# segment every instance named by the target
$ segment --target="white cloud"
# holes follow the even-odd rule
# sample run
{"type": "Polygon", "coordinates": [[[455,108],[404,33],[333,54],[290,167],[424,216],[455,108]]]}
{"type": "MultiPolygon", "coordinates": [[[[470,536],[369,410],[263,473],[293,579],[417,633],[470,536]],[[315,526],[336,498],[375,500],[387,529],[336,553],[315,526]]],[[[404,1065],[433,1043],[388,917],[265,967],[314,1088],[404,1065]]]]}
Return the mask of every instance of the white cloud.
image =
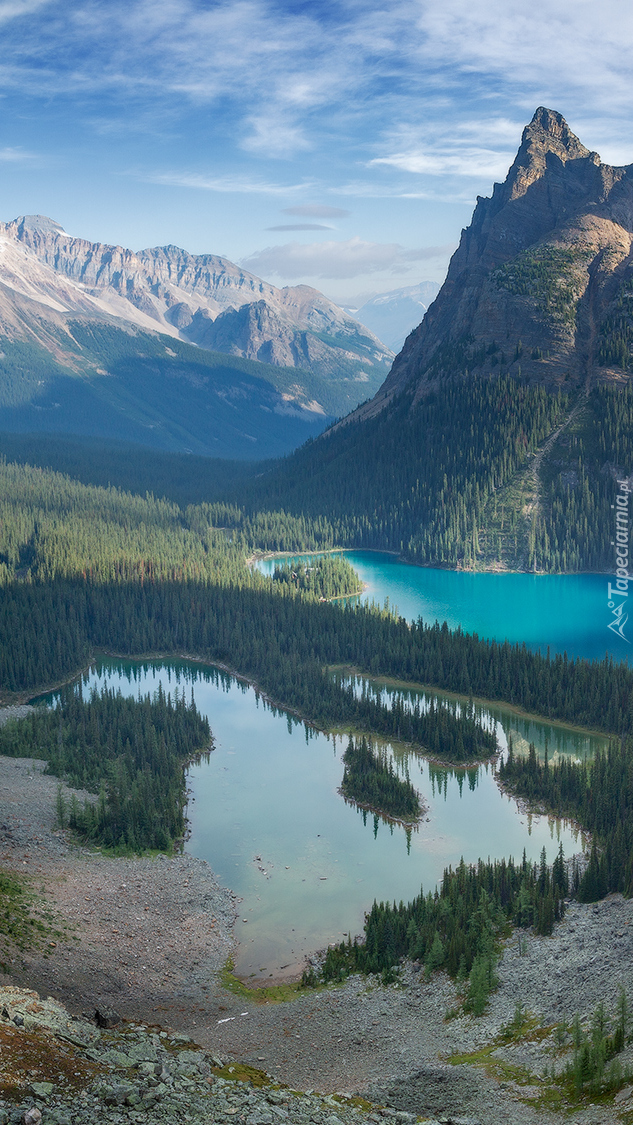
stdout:
{"type": "Polygon", "coordinates": [[[248,118],[245,123],[249,130],[248,134],[242,139],[240,147],[246,151],[277,157],[288,157],[298,151],[309,148],[310,144],[301,128],[297,125],[287,120],[273,108],[268,114],[262,114],[248,118]]]}
{"type": "Polygon", "coordinates": [[[379,272],[399,274],[409,272],[412,263],[446,257],[453,250],[454,246],[440,246],[415,249],[407,249],[395,243],[368,242],[356,237],[343,241],[328,241],[305,244],[295,242],[269,247],[250,256],[240,264],[263,277],[273,274],[286,280],[307,277],[341,280],[379,272]]]}
{"type": "Polygon", "coordinates": [[[453,175],[490,179],[504,178],[514,157],[514,152],[500,153],[491,150],[466,148],[460,151],[435,151],[415,148],[408,151],[402,151],[371,161],[369,166],[388,165],[403,171],[434,176],[453,175]]]}
{"type": "Polygon", "coordinates": [[[423,0],[418,7],[417,30],[420,36],[419,47],[424,56],[457,66],[466,73],[501,76],[532,105],[538,90],[543,98],[557,100],[580,96],[586,105],[609,104],[616,111],[631,106],[633,99],[630,59],[633,42],[633,10],[626,0],[603,0],[599,5],[590,0],[534,0],[529,5],[523,0],[444,0],[441,4],[423,0]]]}
{"type": "Polygon", "coordinates": [[[0,4],[0,23],[4,23],[26,15],[29,15],[45,7],[50,4],[51,0],[3,0],[0,4]]]}
{"type": "Polygon", "coordinates": [[[402,126],[383,139],[387,153],[369,162],[368,167],[388,166],[417,175],[471,177],[488,181],[505,177],[514,157],[523,124],[503,118],[491,118],[483,122],[468,120],[456,122],[448,132],[444,122],[430,121],[424,127],[402,126]]]}
{"type": "Polygon", "coordinates": [[[32,160],[37,159],[36,155],[18,148],[7,147],[0,149],[0,162],[9,163],[20,163],[32,160]]]}
{"type": "Polygon", "coordinates": [[[628,144],[633,95],[630,60],[633,47],[633,7],[625,0],[531,0],[401,0],[342,0],[336,5],[295,5],[277,0],[51,0],[0,0],[3,41],[0,88],[21,89],[35,97],[105,95],[132,116],[186,113],[188,108],[220,106],[222,114],[231,118],[231,141],[256,156],[289,157],[332,142],[352,160],[366,164],[371,145],[375,171],[422,175],[496,177],[516,145],[519,131],[538,103],[552,105],[574,121],[589,121],[595,133],[582,138],[598,149],[603,138],[612,152],[628,144]],[[388,129],[395,123],[403,131],[426,121],[430,130],[403,146],[388,129]],[[467,137],[469,125],[477,128],[476,138],[467,137]],[[479,109],[473,122],[473,102],[479,109]]]}
{"type": "Polygon", "coordinates": [[[321,224],[301,223],[295,224],[282,224],[265,228],[270,231],[295,231],[318,230],[332,230],[332,227],[321,224]]]}

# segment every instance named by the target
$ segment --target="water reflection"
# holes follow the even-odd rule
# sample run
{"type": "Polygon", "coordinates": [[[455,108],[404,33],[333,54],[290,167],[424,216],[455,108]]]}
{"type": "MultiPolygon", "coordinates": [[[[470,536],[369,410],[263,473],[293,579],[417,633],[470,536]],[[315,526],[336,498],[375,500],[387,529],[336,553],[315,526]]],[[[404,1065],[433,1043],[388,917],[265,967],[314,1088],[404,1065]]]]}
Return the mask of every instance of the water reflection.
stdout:
{"type": "Polygon", "coordinates": [[[407,711],[427,711],[433,703],[440,702],[456,715],[462,714],[465,707],[471,709],[475,718],[486,729],[495,734],[501,752],[506,752],[511,738],[515,755],[527,756],[532,742],[540,759],[544,760],[546,752],[551,763],[562,757],[570,757],[578,762],[592,758],[598,750],[605,750],[610,742],[608,736],[597,733],[588,733],[579,729],[522,714],[512,707],[497,704],[461,699],[450,693],[398,684],[382,678],[337,673],[337,679],[346,686],[351,685],[358,698],[367,695],[390,705],[398,699],[407,711]]]}
{"type": "Polygon", "coordinates": [[[380,741],[381,754],[389,755],[400,777],[408,777],[420,795],[426,812],[416,827],[407,828],[346,803],[340,794],[347,735],[325,735],[269,703],[259,692],[220,669],[191,662],[103,660],[83,678],[87,687],[107,684],[131,695],[157,691],[192,690],[197,708],[209,718],[215,747],[208,760],[195,765],[188,772],[190,836],[186,850],[209,861],[220,881],[235,891],[239,901],[237,970],[244,977],[292,976],[308,952],[362,931],[364,915],[374,899],[410,901],[424,889],[434,889],[448,864],[522,855],[536,861],[544,845],[552,859],[561,840],[568,856],[578,849],[574,828],[553,818],[528,816],[498,787],[492,766],[453,769],[427,760],[407,746],[380,741]]]}

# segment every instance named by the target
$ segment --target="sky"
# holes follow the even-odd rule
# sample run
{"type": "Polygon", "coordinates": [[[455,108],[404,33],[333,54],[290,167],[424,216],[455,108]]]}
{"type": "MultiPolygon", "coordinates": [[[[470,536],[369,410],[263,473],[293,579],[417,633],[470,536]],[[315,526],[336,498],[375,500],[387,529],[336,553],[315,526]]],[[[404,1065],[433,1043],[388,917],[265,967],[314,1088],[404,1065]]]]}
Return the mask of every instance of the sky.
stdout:
{"type": "Polygon", "coordinates": [[[231,0],[0,0],[0,220],[27,213],[50,215],[72,235],[133,248],[174,244],[196,253],[220,254],[277,285],[309,283],[342,303],[357,304],[370,294],[442,278],[478,195],[489,195],[494,181],[503,180],[535,108],[542,104],[561,112],[585,145],[611,163],[633,163],[633,5],[623,0],[433,0],[231,0]]]}

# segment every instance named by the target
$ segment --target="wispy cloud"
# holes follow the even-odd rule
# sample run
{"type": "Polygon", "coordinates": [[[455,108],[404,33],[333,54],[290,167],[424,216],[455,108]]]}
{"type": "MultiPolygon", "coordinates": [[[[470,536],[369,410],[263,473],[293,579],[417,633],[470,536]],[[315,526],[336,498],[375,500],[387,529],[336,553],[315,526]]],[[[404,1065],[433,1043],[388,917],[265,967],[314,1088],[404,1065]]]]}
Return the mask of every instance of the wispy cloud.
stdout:
{"type": "Polygon", "coordinates": [[[397,169],[418,174],[435,176],[452,175],[492,179],[505,176],[515,153],[500,153],[480,148],[441,152],[420,148],[412,148],[370,161],[370,166],[388,165],[397,169]]]}
{"type": "Polygon", "coordinates": [[[171,170],[162,172],[133,173],[139,178],[152,183],[221,193],[256,194],[286,196],[295,192],[305,190],[306,184],[282,184],[264,181],[257,178],[244,175],[228,176],[215,176],[171,170]]]}
{"type": "Polygon", "coordinates": [[[10,21],[23,16],[30,15],[50,5],[51,0],[3,0],[0,4],[0,24],[10,21]]]}
{"type": "Polygon", "coordinates": [[[21,163],[37,159],[36,154],[27,152],[19,148],[4,147],[0,149],[0,162],[7,163],[21,163]]]}
{"type": "Polygon", "coordinates": [[[251,116],[245,120],[247,131],[241,142],[240,146],[243,150],[275,157],[288,157],[300,151],[311,147],[303,129],[287,114],[273,108],[266,113],[251,116]]]}
{"type": "MultiPolygon", "coordinates": [[[[337,4],[307,5],[275,0],[0,0],[0,25],[3,32],[0,89],[38,99],[70,102],[88,125],[99,117],[101,136],[126,118],[151,135],[162,126],[188,146],[187,124],[193,114],[205,119],[210,134],[217,114],[217,147],[239,159],[311,160],[332,187],[334,166],[350,188],[357,173],[372,181],[351,194],[433,198],[433,183],[443,178],[448,189],[437,198],[454,199],[464,177],[484,186],[505,174],[522,128],[538,103],[564,111],[572,126],[584,124],[584,143],[629,160],[633,87],[630,61],[633,48],[633,8],[623,0],[574,0],[436,0],[342,0],[337,4]]],[[[268,182],[276,176],[268,171],[260,180],[211,174],[156,174],[152,181],[212,191],[280,193],[297,189],[268,182]]],[[[336,218],[313,210],[297,217],[336,218]]]]}
{"type": "Polygon", "coordinates": [[[268,276],[272,274],[285,279],[294,279],[305,277],[342,280],[369,274],[386,272],[400,274],[408,272],[414,263],[447,257],[454,246],[436,246],[413,249],[407,249],[395,243],[382,243],[366,241],[355,237],[344,241],[327,241],[304,244],[295,242],[269,247],[248,257],[241,264],[259,275],[268,276]]]}

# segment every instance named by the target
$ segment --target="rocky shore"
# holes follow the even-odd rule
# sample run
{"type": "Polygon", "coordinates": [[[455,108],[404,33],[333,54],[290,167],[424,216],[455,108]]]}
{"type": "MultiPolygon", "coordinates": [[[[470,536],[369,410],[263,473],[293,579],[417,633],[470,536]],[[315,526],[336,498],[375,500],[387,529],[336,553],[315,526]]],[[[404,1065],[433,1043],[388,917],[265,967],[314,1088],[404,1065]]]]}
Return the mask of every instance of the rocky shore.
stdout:
{"type": "MultiPolygon", "coordinates": [[[[36,947],[4,953],[0,987],[33,990],[67,1006],[82,1062],[74,1068],[83,1081],[78,1087],[58,1086],[55,1067],[45,1077],[30,1064],[0,1113],[0,1125],[36,1109],[50,1123],[142,1120],[240,1120],[251,1125],[276,1125],[277,1119],[326,1125],[407,1114],[426,1120],[487,1125],[531,1125],[568,1121],[589,1125],[631,1119],[633,1089],[555,1110],[541,1098],[544,1071],[565,1061],[556,1041],[556,1025],[578,1014],[586,1020],[601,1000],[611,1009],[621,985],[633,1001],[633,903],[614,896],[592,907],[572,903],[551,939],[516,933],[506,944],[498,972],[500,982],[482,1019],[460,1014],[458,988],[441,972],[427,981],[417,965],[406,965],[395,985],[357,977],[322,991],[301,990],[285,1003],[268,1002],[265,994],[240,989],[223,971],[234,946],[235,896],[217,883],[208,865],[190,856],[111,859],[78,846],[54,825],[58,780],[44,775],[42,761],[0,757],[0,865],[25,877],[36,902],[48,912],[48,934],[36,947]],[[530,1014],[537,1031],[505,1043],[502,1034],[519,1002],[530,1014]],[[115,1009],[124,1021],[114,1029],[97,1029],[91,1021],[95,1010],[115,1009]],[[28,1092],[39,1079],[54,1085],[45,1097],[28,1092]],[[320,1091],[301,1096],[286,1091],[320,1091]],[[161,1078],[164,1067],[173,1084],[161,1078]]],[[[14,1023],[13,1007],[4,999],[9,1016],[1,1024],[0,1076],[11,1072],[23,1029],[14,1023]]],[[[624,1065],[633,1064],[629,1048],[624,1065]]]]}

